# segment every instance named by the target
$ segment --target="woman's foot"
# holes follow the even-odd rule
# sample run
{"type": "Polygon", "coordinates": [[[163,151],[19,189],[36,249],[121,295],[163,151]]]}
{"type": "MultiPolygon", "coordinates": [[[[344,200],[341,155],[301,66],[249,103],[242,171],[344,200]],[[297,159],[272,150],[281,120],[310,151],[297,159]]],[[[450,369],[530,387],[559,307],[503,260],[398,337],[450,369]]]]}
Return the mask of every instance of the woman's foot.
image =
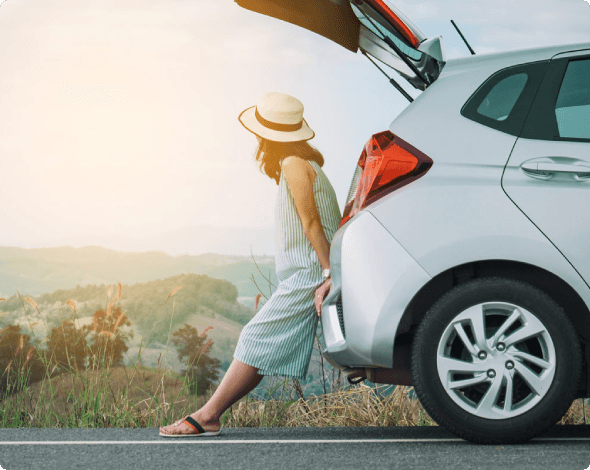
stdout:
{"type": "MultiPolygon", "coordinates": [[[[160,432],[171,435],[178,434],[196,434],[197,432],[192,426],[185,422],[186,416],[172,424],[165,427],[160,427],[160,432]]],[[[200,410],[190,415],[190,416],[199,423],[206,432],[216,432],[220,430],[220,422],[209,417],[206,417],[200,410]]]]}

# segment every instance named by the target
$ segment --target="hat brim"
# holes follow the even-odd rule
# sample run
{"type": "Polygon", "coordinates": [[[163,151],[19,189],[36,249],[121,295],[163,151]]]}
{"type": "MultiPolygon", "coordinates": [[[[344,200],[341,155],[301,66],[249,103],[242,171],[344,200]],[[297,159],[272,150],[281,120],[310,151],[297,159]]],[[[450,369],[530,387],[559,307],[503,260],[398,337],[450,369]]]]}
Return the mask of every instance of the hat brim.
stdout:
{"type": "Polygon", "coordinates": [[[279,131],[268,128],[264,126],[256,119],[255,115],[256,105],[243,111],[238,118],[240,122],[247,130],[264,139],[279,142],[291,142],[306,141],[312,139],[315,135],[314,131],[310,128],[303,118],[302,126],[299,130],[293,131],[279,131]]]}

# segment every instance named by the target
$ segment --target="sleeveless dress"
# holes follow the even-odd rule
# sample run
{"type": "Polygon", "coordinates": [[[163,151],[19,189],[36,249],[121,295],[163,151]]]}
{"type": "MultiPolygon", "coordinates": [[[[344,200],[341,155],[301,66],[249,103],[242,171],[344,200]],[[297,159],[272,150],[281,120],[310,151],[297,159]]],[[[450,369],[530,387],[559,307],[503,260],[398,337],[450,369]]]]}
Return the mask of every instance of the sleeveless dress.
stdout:
{"type": "MultiPolygon", "coordinates": [[[[314,249],[305,235],[294,201],[283,171],[281,171],[275,214],[275,256],[276,272],[279,283],[275,291],[258,312],[242,329],[233,357],[238,360],[259,369],[258,374],[265,375],[304,379],[309,366],[318,319],[314,304],[315,291],[323,282],[322,269],[314,249]]],[[[334,189],[319,165],[314,161],[308,160],[316,174],[313,185],[313,192],[316,205],[327,240],[331,242],[341,220],[341,216],[334,189]]]]}

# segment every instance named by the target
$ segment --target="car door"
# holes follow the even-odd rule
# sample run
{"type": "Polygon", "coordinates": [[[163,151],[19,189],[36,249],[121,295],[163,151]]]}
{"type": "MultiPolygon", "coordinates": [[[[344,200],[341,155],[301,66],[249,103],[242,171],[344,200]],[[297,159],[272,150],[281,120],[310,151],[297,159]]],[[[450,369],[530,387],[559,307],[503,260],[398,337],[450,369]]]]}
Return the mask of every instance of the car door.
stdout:
{"type": "Polygon", "coordinates": [[[551,241],[585,280],[590,285],[590,49],[553,57],[532,106],[522,131],[509,158],[503,178],[503,187],[507,194],[522,211],[551,241]]]}
{"type": "Polygon", "coordinates": [[[297,25],[321,35],[353,52],[359,50],[395,70],[415,88],[423,90],[437,79],[444,65],[445,59],[441,36],[429,39],[407,18],[394,5],[384,0],[234,0],[238,5],[244,8],[297,25]]]}

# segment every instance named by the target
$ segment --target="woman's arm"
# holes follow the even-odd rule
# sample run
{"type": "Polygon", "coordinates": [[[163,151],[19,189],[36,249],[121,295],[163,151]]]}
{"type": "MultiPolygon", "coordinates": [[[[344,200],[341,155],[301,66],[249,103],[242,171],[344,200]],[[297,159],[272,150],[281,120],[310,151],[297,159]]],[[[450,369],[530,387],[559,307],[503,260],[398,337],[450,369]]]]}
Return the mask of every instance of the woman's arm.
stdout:
{"type": "Polygon", "coordinates": [[[313,172],[308,162],[301,158],[293,156],[283,159],[282,167],[289,187],[294,200],[296,209],[302,224],[304,232],[310,242],[316,253],[322,269],[326,269],[330,267],[329,257],[330,255],[330,244],[327,239],[323,229],[313,194],[313,172]]]}
{"type": "MultiPolygon", "coordinates": [[[[329,261],[330,249],[330,244],[325,235],[315,201],[313,193],[313,173],[309,164],[302,158],[292,156],[284,159],[282,165],[283,170],[294,200],[297,212],[301,221],[305,235],[309,240],[316,253],[322,269],[326,269],[330,267],[329,261]]],[[[314,302],[317,314],[321,316],[321,307],[324,299],[331,287],[331,280],[328,278],[315,292],[314,302]]]]}

